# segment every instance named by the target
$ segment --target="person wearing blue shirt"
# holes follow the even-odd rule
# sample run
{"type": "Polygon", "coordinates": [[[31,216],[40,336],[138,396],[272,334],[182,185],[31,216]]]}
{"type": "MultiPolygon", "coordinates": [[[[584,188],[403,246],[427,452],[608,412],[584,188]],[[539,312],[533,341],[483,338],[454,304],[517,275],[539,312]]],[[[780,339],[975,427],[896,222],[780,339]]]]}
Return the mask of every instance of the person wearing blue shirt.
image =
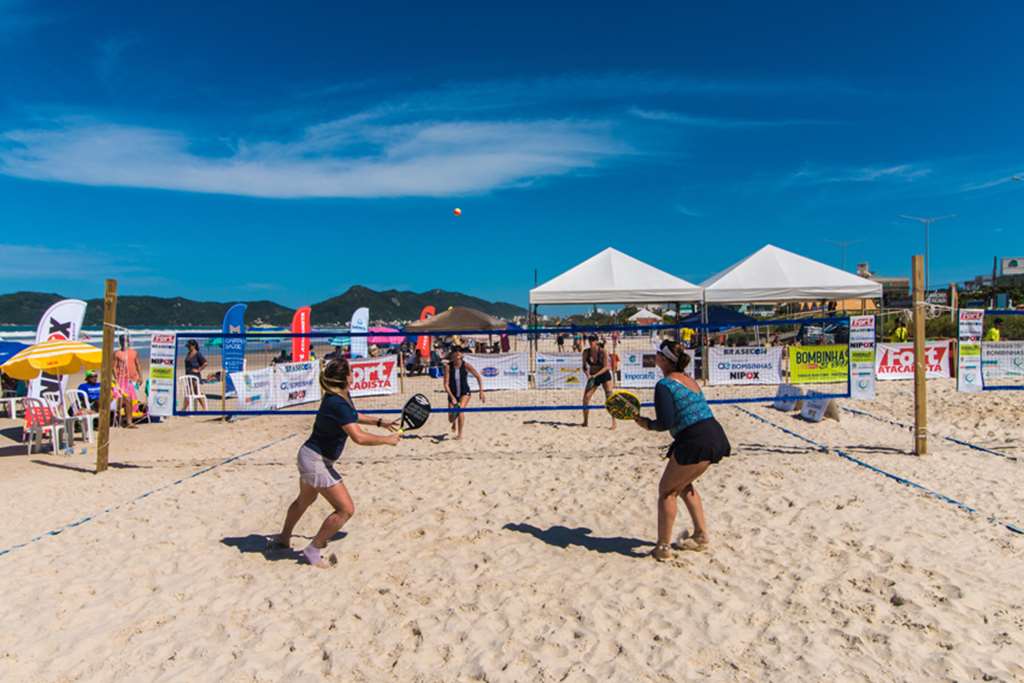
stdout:
{"type": "Polygon", "coordinates": [[[101,388],[96,371],[87,371],[85,374],[85,381],[77,386],[77,390],[85,393],[91,410],[97,410],[100,397],[100,390],[101,388]]]}
{"type": "Polygon", "coordinates": [[[349,438],[357,444],[366,446],[385,445],[398,445],[399,434],[380,435],[363,432],[358,425],[376,425],[393,431],[397,429],[398,421],[386,423],[379,417],[360,416],[355,409],[349,391],[352,375],[348,361],[342,358],[329,361],[321,371],[319,379],[323,397],[313,425],[312,434],[299,449],[297,458],[300,491],[297,497],[289,506],[281,533],[271,540],[272,548],[289,549],[293,529],[310,505],[321,495],[335,510],[325,519],[316,535],[302,553],[308,563],[319,568],[329,567],[322,554],[328,542],[354,514],[354,503],[335,466],[349,438]]]}
{"type": "MultiPolygon", "coordinates": [[[[699,550],[707,547],[709,539],[702,501],[693,484],[709,467],[731,453],[731,447],[724,431],[713,415],[699,385],[684,372],[690,360],[680,343],[665,339],[657,350],[655,361],[664,376],[655,387],[656,418],[636,417],[636,423],[646,429],[656,431],[669,431],[674,440],[667,453],[669,459],[659,484],[658,541],[652,554],[658,561],[670,559],[672,531],[677,511],[676,497],[682,497],[693,522],[694,529],[688,540],[699,550]]],[[[682,543],[676,543],[677,548],[684,547],[682,543]]]]}

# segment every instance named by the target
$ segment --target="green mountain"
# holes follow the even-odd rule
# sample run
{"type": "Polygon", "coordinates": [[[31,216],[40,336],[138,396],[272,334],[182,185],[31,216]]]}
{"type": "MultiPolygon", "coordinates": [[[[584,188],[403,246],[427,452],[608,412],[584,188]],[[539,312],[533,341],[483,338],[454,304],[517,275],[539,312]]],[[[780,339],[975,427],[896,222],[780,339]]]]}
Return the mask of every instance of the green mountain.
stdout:
{"type": "MultiPolygon", "coordinates": [[[[356,285],[340,295],[312,305],[312,320],[315,327],[347,324],[354,309],[364,306],[369,307],[372,320],[409,321],[418,319],[421,308],[433,304],[439,312],[451,306],[464,306],[478,309],[499,317],[508,318],[528,313],[525,309],[508,303],[494,303],[460,293],[437,290],[421,293],[392,290],[380,292],[356,285]]],[[[177,297],[171,298],[124,295],[117,298],[117,324],[133,327],[147,326],[162,327],[219,327],[226,309],[234,302],[203,302],[177,297]]],[[[66,297],[55,293],[18,292],[0,296],[0,324],[34,326],[49,306],[66,297]]],[[[267,300],[247,301],[246,321],[251,324],[258,320],[266,324],[288,326],[294,310],[267,300]]],[[[102,323],[103,299],[89,299],[86,311],[85,326],[94,327],[102,323]]]]}

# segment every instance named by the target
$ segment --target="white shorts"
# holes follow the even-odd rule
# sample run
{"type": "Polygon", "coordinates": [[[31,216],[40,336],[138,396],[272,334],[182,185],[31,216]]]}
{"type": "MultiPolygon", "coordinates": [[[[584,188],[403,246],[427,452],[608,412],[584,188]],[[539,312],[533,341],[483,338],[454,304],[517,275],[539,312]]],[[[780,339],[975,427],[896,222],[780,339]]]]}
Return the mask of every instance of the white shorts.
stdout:
{"type": "Polygon", "coordinates": [[[334,469],[334,462],[326,458],[304,444],[298,451],[297,460],[297,465],[300,476],[300,480],[308,485],[318,489],[325,489],[342,482],[342,476],[334,469]]]}

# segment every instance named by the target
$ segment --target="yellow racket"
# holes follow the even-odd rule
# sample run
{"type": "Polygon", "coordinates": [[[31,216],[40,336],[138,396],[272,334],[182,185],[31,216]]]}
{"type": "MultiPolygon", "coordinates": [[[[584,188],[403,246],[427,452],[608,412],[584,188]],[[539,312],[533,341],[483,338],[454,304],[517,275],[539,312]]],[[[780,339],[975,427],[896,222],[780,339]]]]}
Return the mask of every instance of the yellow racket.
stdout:
{"type": "Polygon", "coordinates": [[[619,389],[612,392],[607,398],[605,402],[605,407],[612,417],[623,420],[632,420],[639,416],[641,404],[639,397],[631,391],[619,389]]]}

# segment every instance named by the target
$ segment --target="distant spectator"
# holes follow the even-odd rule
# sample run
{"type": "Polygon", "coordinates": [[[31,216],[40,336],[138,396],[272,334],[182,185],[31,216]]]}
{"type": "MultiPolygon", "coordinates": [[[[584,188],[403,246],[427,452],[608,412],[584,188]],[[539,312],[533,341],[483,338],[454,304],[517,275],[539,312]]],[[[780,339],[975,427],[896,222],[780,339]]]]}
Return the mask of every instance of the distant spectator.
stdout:
{"type": "Polygon", "coordinates": [[[101,386],[99,382],[97,372],[90,370],[85,372],[84,377],[85,381],[77,386],[77,390],[86,394],[90,410],[96,411],[98,408],[98,404],[100,397],[101,386]]]}
{"type": "Polygon", "coordinates": [[[204,356],[200,353],[198,343],[194,338],[186,343],[187,353],[184,361],[186,376],[194,376],[202,380],[202,372],[207,366],[207,361],[204,356]]]}
{"type": "Polygon", "coordinates": [[[894,342],[901,343],[907,342],[909,338],[909,331],[905,323],[901,319],[898,323],[893,333],[892,338],[894,342]]]}
{"type": "Polygon", "coordinates": [[[557,348],[559,352],[563,352],[564,350],[565,335],[563,333],[559,333],[556,338],[557,348]]]}
{"type": "Polygon", "coordinates": [[[986,333],[984,339],[986,341],[993,342],[997,342],[1001,341],[1001,334],[1003,323],[1003,319],[999,318],[996,318],[993,325],[986,333]]]}

